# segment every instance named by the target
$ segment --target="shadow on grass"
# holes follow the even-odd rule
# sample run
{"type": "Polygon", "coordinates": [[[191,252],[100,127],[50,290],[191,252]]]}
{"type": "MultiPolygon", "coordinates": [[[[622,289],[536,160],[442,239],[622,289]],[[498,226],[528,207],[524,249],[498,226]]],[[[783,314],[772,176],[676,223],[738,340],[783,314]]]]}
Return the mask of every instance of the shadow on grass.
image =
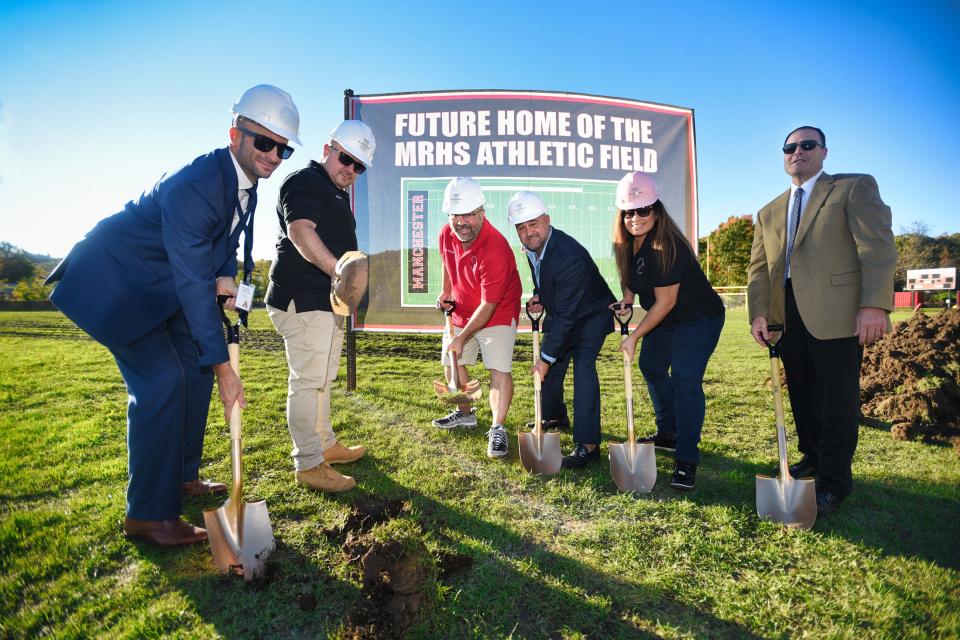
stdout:
{"type": "Polygon", "coordinates": [[[364,486],[373,487],[378,498],[407,500],[422,517],[420,524],[430,535],[456,552],[473,557],[474,570],[458,578],[452,593],[424,623],[429,628],[421,629],[426,637],[471,637],[477,633],[499,637],[513,633],[519,637],[560,637],[561,632],[577,631],[588,637],[660,637],[653,633],[641,630],[630,620],[657,621],[663,625],[696,636],[743,638],[759,637],[739,624],[719,619],[707,611],[675,599],[668,593],[603,574],[576,560],[553,552],[544,544],[399,484],[379,469],[376,461],[371,459],[362,466],[364,486]],[[447,532],[453,532],[475,541],[478,545],[454,542],[447,532]],[[497,548],[498,555],[476,551],[483,544],[497,548]]]}
{"type": "MultiPolygon", "coordinates": [[[[952,489],[932,482],[925,484],[893,477],[880,481],[854,476],[855,488],[836,513],[818,518],[813,531],[832,536],[839,536],[851,542],[866,545],[887,556],[917,557],[947,568],[960,569],[960,547],[956,544],[958,524],[960,520],[960,501],[948,495],[952,489]]],[[[669,482],[673,461],[673,453],[658,452],[658,481],[650,496],[637,499],[686,500],[701,506],[722,505],[751,511],[755,509],[755,475],[760,474],[777,475],[776,462],[773,458],[769,464],[758,464],[716,454],[704,453],[698,470],[696,491],[682,494],[670,489],[669,482]]],[[[580,474],[578,482],[586,483],[599,492],[612,495],[618,491],[610,476],[605,447],[599,464],[580,474]]]]}

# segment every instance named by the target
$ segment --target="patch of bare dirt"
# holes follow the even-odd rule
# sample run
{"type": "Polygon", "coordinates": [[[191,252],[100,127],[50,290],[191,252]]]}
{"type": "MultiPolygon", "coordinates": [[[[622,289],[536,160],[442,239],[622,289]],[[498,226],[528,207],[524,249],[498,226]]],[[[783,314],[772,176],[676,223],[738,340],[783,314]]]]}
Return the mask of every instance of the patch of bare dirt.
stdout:
{"type": "Polygon", "coordinates": [[[358,501],[342,526],[325,532],[330,537],[341,541],[343,552],[351,563],[357,566],[363,576],[361,598],[345,620],[343,636],[352,640],[363,640],[375,638],[400,638],[415,624],[423,610],[431,605],[437,582],[449,580],[469,570],[474,562],[470,557],[444,550],[433,556],[423,542],[424,532],[409,516],[410,506],[402,501],[371,498],[358,501]]]}
{"type": "Polygon", "coordinates": [[[960,455],[960,310],[953,308],[933,315],[916,312],[909,320],[895,324],[894,331],[865,349],[861,374],[861,402],[864,416],[890,423],[892,436],[899,440],[923,439],[929,441],[949,441],[960,455]]]}

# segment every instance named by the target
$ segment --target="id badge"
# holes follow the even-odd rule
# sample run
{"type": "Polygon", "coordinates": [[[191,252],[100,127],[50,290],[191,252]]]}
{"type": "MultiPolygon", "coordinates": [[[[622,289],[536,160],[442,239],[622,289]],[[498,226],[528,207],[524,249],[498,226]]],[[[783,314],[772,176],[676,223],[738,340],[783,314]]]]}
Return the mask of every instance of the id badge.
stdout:
{"type": "Polygon", "coordinates": [[[238,291],[236,296],[235,303],[236,308],[245,311],[249,312],[252,308],[255,286],[251,284],[241,283],[238,287],[238,291]]]}

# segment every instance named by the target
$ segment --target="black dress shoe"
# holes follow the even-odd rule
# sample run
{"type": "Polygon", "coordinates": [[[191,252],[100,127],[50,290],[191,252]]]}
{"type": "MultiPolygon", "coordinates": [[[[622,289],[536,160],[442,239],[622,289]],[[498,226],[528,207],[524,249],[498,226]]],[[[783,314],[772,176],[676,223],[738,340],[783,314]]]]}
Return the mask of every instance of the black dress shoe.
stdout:
{"type": "Polygon", "coordinates": [[[816,477],[817,473],[817,466],[805,455],[800,461],[788,467],[788,470],[792,478],[816,477]]]}
{"type": "Polygon", "coordinates": [[[600,450],[599,445],[596,445],[592,451],[588,450],[584,444],[576,444],[574,450],[567,456],[562,459],[562,467],[567,468],[578,468],[583,467],[593,460],[599,458],[600,450]]]}
{"type": "Polygon", "coordinates": [[[159,521],[138,520],[126,517],[123,526],[125,536],[129,538],[144,540],[160,547],[171,547],[189,545],[206,541],[208,537],[205,529],[193,526],[179,518],[159,521]]]}
{"type": "Polygon", "coordinates": [[[818,488],[816,491],[816,500],[818,517],[831,514],[837,510],[842,499],[836,494],[827,489],[818,488]]]}
{"type": "MultiPolygon", "coordinates": [[[[552,431],[566,429],[570,426],[567,419],[544,419],[542,422],[542,429],[545,431],[552,431]]],[[[526,424],[527,430],[533,430],[534,426],[535,426],[534,421],[530,421],[526,424]]]]}

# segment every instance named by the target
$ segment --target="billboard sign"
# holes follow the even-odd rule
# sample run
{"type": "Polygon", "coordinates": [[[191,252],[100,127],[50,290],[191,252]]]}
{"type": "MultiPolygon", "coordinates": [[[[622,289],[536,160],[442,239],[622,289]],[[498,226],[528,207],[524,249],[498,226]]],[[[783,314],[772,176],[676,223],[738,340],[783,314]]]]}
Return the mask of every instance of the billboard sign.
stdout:
{"type": "Polygon", "coordinates": [[[370,286],[367,300],[355,317],[356,330],[401,331],[439,331],[442,317],[434,308],[441,284],[441,267],[436,238],[447,219],[440,209],[446,182],[459,175],[477,178],[484,192],[486,219],[504,235],[513,247],[526,296],[532,292],[530,272],[514,228],[508,224],[506,204],[516,191],[535,191],[547,204],[553,225],[572,235],[588,249],[615,293],[621,292],[610,243],[616,183],[627,171],[644,170],[656,179],[665,207],[697,250],[697,209],[695,141],[692,109],[626,99],[553,92],[513,91],[453,91],[359,96],[346,93],[346,116],[364,121],[373,129],[378,144],[373,167],[357,180],[353,194],[360,248],[370,256],[370,286]]]}

